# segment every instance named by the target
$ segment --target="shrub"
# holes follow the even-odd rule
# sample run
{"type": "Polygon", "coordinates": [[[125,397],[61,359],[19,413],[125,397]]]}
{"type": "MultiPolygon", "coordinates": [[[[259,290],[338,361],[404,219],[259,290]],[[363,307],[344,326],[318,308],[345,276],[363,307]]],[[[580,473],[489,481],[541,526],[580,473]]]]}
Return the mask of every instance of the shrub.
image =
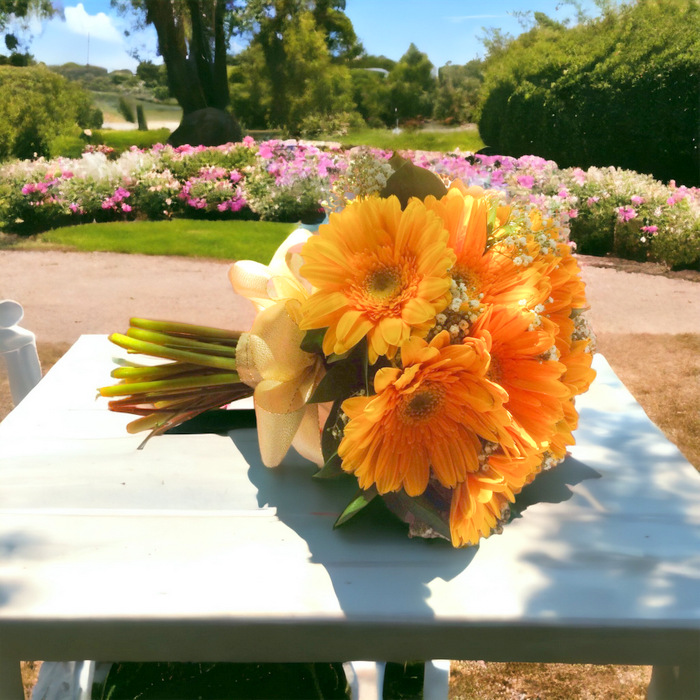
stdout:
{"type": "Polygon", "coordinates": [[[198,175],[204,169],[218,168],[230,171],[236,170],[240,171],[253,163],[255,159],[255,151],[246,144],[234,144],[212,148],[184,146],[176,149],[167,149],[162,152],[161,159],[163,166],[171,172],[175,178],[183,182],[198,175]]]}
{"type": "Polygon", "coordinates": [[[357,113],[341,112],[342,113],[326,114],[316,113],[310,114],[303,118],[299,126],[299,131],[302,137],[307,138],[317,138],[321,136],[339,136],[346,135],[351,128],[359,128],[365,125],[361,116],[357,113]]]}
{"type": "Polygon", "coordinates": [[[148,128],[143,105],[139,103],[136,108],[136,114],[138,126],[138,131],[148,131],[148,128]]]}
{"type": "Polygon", "coordinates": [[[666,181],[674,179],[690,185],[700,183],[700,164],[697,127],[700,122],[700,106],[697,96],[700,85],[700,34],[687,29],[700,24],[700,6],[692,0],[643,1],[607,10],[602,17],[568,29],[536,12],[537,26],[495,53],[486,61],[479,121],[481,137],[497,152],[517,156],[531,152],[556,161],[563,167],[615,166],[644,173],[666,181]]]}
{"type": "Polygon", "coordinates": [[[337,173],[337,163],[330,155],[313,146],[292,141],[271,140],[260,145],[255,163],[246,170],[246,200],[251,210],[263,220],[312,223],[323,218],[322,202],[330,197],[331,174],[337,173]]]}
{"type": "Polygon", "coordinates": [[[132,101],[128,100],[124,96],[120,96],[118,100],[117,107],[118,111],[125,121],[131,123],[136,123],[136,118],[135,114],[134,105],[132,101]]]}
{"type": "MultiPolygon", "coordinates": [[[[70,223],[119,220],[145,216],[154,219],[178,216],[215,218],[252,217],[275,221],[312,223],[323,217],[325,211],[342,206],[354,195],[368,195],[381,189],[391,171],[390,152],[365,148],[344,150],[296,141],[271,140],[257,144],[248,136],[242,143],[213,148],[156,146],[148,150],[129,149],[114,160],[104,146],[87,145],[91,150],[78,159],[14,161],[0,168],[0,223],[5,229],[27,234],[70,223]]],[[[500,189],[508,199],[538,210],[559,229],[563,241],[570,237],[582,253],[601,255],[609,254],[688,267],[700,265],[700,189],[661,183],[650,176],[615,168],[559,169],[555,163],[535,156],[513,157],[427,151],[399,151],[400,155],[450,181],[461,179],[465,184],[500,189]]]]}
{"type": "Polygon", "coordinates": [[[101,126],[101,113],[92,106],[89,94],[78,85],[69,82],[64,78],[42,66],[24,67],[0,66],[0,161],[11,157],[30,158],[37,156],[49,156],[52,151],[52,143],[56,138],[70,136],[77,126],[84,128],[95,128],[101,126]]]}
{"type": "Polygon", "coordinates": [[[572,239],[582,254],[602,255],[609,254],[628,259],[659,261],[671,266],[694,267],[700,262],[700,191],[678,186],[673,183],[667,186],[649,176],[611,167],[606,169],[590,168],[587,173],[577,169],[562,172],[562,180],[578,207],[577,217],[570,222],[572,239]]]}
{"type": "Polygon", "coordinates": [[[80,135],[68,134],[55,136],[50,145],[50,156],[54,158],[58,157],[79,158],[83,152],[86,144],[85,140],[80,135]]]}

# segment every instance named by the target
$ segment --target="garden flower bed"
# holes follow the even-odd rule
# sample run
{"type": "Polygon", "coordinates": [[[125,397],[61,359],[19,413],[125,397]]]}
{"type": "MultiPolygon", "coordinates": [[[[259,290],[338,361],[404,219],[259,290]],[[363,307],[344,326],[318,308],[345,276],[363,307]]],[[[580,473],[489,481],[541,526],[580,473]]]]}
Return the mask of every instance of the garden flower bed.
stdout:
{"type": "MultiPolygon", "coordinates": [[[[159,144],[147,150],[134,147],[117,158],[109,148],[93,147],[77,159],[30,160],[7,163],[0,170],[0,220],[3,230],[28,235],[59,226],[96,221],[183,217],[242,218],[311,223],[321,220],[325,212],[346,204],[345,192],[369,193],[380,190],[391,171],[391,152],[366,148],[345,149],[336,144],[318,144],[293,140],[272,140],[258,143],[248,136],[241,142],[213,148],[184,146],[176,149],[159,144]]],[[[555,163],[535,156],[512,157],[453,152],[402,151],[398,154],[451,180],[459,177],[464,183],[503,190],[508,198],[543,211],[578,247],[579,252],[661,262],[671,266],[693,267],[700,264],[700,189],[661,183],[649,176],[614,168],[559,169],[555,163]]]]}

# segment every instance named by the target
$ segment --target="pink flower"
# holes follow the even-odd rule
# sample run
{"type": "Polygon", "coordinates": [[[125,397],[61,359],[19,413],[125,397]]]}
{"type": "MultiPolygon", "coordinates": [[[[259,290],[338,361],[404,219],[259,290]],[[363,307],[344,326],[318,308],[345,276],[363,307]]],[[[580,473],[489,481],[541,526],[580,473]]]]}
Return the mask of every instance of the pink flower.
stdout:
{"type": "Polygon", "coordinates": [[[673,206],[679,202],[686,198],[687,194],[684,190],[679,190],[670,196],[666,201],[669,206],[673,206]]]}
{"type": "Polygon", "coordinates": [[[504,184],[504,176],[502,170],[496,170],[491,174],[490,184],[493,186],[498,186],[504,184]]]}
{"type": "Polygon", "coordinates": [[[587,199],[587,204],[590,208],[592,206],[600,200],[600,197],[596,196],[592,196],[587,199]]]}
{"type": "Polygon", "coordinates": [[[236,170],[232,170],[230,173],[230,179],[232,183],[236,183],[240,181],[242,178],[242,176],[240,172],[236,170]]]}
{"type": "Polygon", "coordinates": [[[565,187],[561,187],[557,195],[559,198],[564,199],[568,197],[569,196],[569,192],[567,188],[565,187]]]}
{"type": "Polygon", "coordinates": [[[36,191],[36,187],[34,183],[27,183],[22,187],[21,192],[24,196],[25,195],[31,194],[36,191]]]}
{"type": "Polygon", "coordinates": [[[225,212],[229,207],[229,203],[227,202],[222,202],[217,205],[217,210],[220,212],[225,212]]]}
{"type": "Polygon", "coordinates": [[[123,212],[125,212],[127,213],[132,211],[132,207],[128,204],[124,203],[122,203],[121,207],[123,212]]]}
{"type": "Polygon", "coordinates": [[[625,207],[618,207],[617,212],[618,216],[618,220],[625,223],[636,217],[637,213],[635,209],[626,205],[625,207]]]}
{"type": "Polygon", "coordinates": [[[657,235],[658,231],[658,227],[655,225],[652,225],[648,226],[642,226],[641,229],[643,232],[648,233],[655,235],[657,235]]]}
{"type": "Polygon", "coordinates": [[[255,140],[250,136],[245,136],[242,141],[242,144],[247,147],[251,147],[255,145],[255,140]]]}
{"type": "Polygon", "coordinates": [[[69,206],[69,208],[73,213],[77,213],[79,212],[79,208],[77,204],[75,203],[71,203],[69,206]]]}
{"type": "Polygon", "coordinates": [[[262,158],[266,159],[270,159],[274,157],[274,152],[272,146],[271,148],[270,142],[263,142],[260,146],[258,151],[258,155],[262,158]]]}
{"type": "Polygon", "coordinates": [[[572,177],[579,186],[581,186],[585,183],[586,179],[586,174],[581,168],[575,168],[572,173],[572,177]]]}
{"type": "Polygon", "coordinates": [[[517,184],[530,190],[534,185],[534,177],[529,175],[521,175],[517,177],[517,184]]]}
{"type": "Polygon", "coordinates": [[[636,205],[640,205],[644,203],[645,201],[644,197],[638,196],[639,195],[635,195],[631,197],[631,200],[632,204],[636,205]]]}
{"type": "Polygon", "coordinates": [[[570,219],[577,218],[578,216],[578,210],[576,209],[571,209],[567,212],[570,219]]]}

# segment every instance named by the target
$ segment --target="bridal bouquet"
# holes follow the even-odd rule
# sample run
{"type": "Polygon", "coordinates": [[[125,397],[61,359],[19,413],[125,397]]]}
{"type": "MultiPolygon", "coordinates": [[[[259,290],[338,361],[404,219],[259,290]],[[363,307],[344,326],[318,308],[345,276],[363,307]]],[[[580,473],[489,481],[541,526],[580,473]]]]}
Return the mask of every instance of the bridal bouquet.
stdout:
{"type": "Polygon", "coordinates": [[[411,536],[448,538],[455,547],[472,545],[502,527],[519,492],[541,472],[563,460],[578,419],[573,399],[588,388],[594,376],[591,364],[594,340],[584,314],[586,302],[579,266],[556,226],[534,207],[508,205],[502,192],[466,187],[456,180],[448,187],[435,175],[402,161],[379,194],[354,198],[315,233],[297,229],[281,246],[268,266],[245,260],[230,267],[233,290],[253,301],[258,313],[249,332],[237,333],[180,324],[133,319],[129,333],[110,338],[127,349],[171,360],[165,364],[119,368],[112,374],[122,382],[100,390],[115,399],[109,407],[141,415],[128,429],[161,432],[194,415],[252,393],[254,400],[261,456],[266,466],[279,466],[290,446],[319,466],[316,478],[351,478],[357,481],[358,493],[339,516],[337,525],[345,523],[376,497],[408,524],[411,536]]]}

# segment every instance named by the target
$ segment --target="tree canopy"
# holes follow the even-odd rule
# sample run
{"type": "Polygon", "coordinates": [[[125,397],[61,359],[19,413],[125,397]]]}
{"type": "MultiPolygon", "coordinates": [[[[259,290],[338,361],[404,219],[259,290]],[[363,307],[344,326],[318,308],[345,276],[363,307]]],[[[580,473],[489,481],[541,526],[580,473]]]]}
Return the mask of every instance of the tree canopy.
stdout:
{"type": "MultiPolygon", "coordinates": [[[[10,51],[10,62],[15,57],[21,56],[22,43],[15,33],[13,25],[23,26],[33,16],[44,18],[51,17],[56,11],[51,0],[0,0],[0,31],[4,36],[5,47],[10,51]]],[[[20,62],[26,64],[26,60],[20,62]]]]}

